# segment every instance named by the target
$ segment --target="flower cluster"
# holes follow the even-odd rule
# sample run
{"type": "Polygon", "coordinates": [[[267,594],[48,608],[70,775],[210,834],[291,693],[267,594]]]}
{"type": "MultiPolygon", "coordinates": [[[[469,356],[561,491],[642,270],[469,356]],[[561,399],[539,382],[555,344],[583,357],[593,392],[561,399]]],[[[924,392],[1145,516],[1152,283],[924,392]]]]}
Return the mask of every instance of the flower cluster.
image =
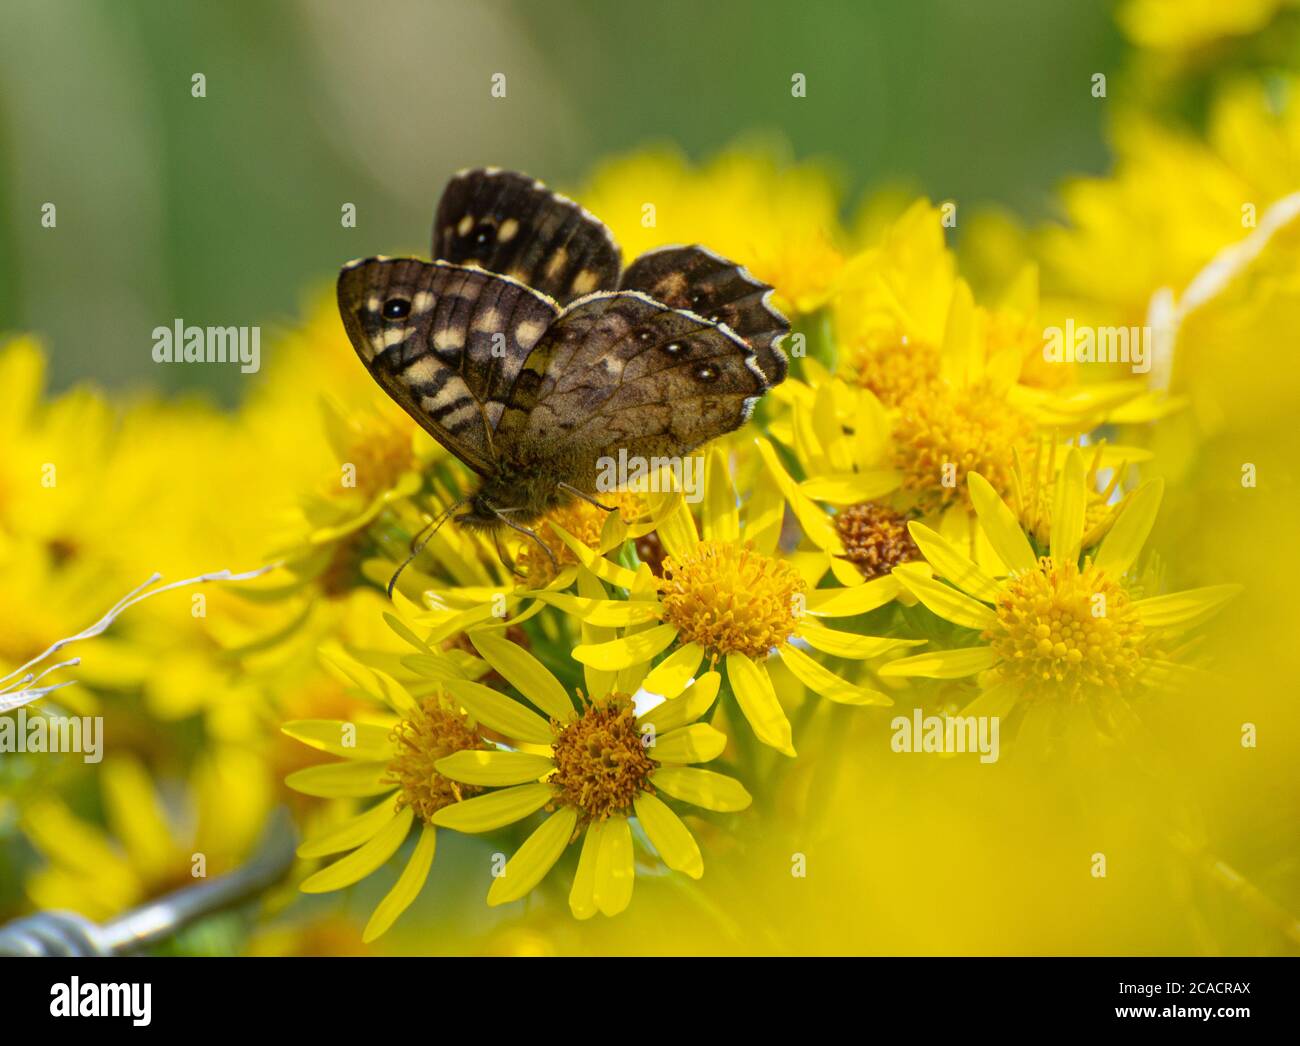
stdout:
{"type": "MultiPolygon", "coordinates": [[[[304,832],[294,882],[310,895],[352,888],[404,853],[395,882],[373,906],[356,946],[387,933],[433,879],[456,878],[497,906],[525,900],[584,919],[628,910],[636,878],[699,881],[712,857],[756,845],[766,817],[835,777],[839,755],[826,734],[886,737],[890,706],[994,717],[1016,726],[1014,748],[1123,737],[1137,716],[1203,671],[1196,639],[1251,576],[1240,554],[1172,564],[1155,554],[1171,497],[1183,512],[1214,509],[1184,481],[1190,467],[1243,427],[1292,416],[1295,392],[1215,367],[1226,342],[1289,362],[1286,319],[1300,314],[1296,272],[1300,133],[1296,107],[1274,113],[1258,91],[1233,87],[1216,102],[1208,139],[1121,121],[1117,172],[1066,188],[1066,223],[1019,237],[1025,255],[1002,260],[1006,286],[977,293],[949,242],[945,208],[920,198],[868,233],[845,229],[833,182],[818,168],[785,166],[765,152],[734,150],[697,169],[672,153],[644,152],[603,166],[572,195],[609,221],[629,254],[670,241],[705,242],[771,282],[792,320],[789,379],[769,395],[750,424],[702,449],[703,499],[654,485],[563,506],[537,524],[539,542],[435,523],[476,478],[415,425],[364,375],[327,300],[272,349],[266,378],[233,415],[187,402],[114,403],[87,389],[43,396],[40,347],[20,337],[0,349],[0,670],[9,670],[91,619],[147,574],[275,564],[263,578],[217,591],[202,607],[174,593],[83,652],[83,686],[58,695],[59,708],[109,715],[117,741],[80,812],[57,797],[68,782],[1,765],[12,810],[0,843],[34,853],[23,883],[31,902],[105,918],[189,880],[196,853],[224,869],[244,858],[273,805],[289,804],[304,832]],[[1148,322],[1165,334],[1150,374],[1045,355],[1043,331],[1075,321],[1112,326],[1148,322]],[[165,455],[180,444],[206,468],[176,470],[165,455]],[[1260,221],[1242,230],[1239,204],[1253,203],[1260,221]],[[644,200],[657,201],[659,222],[640,223],[644,200]]],[[[1161,3],[1134,0],[1121,13],[1128,31],[1152,48],[1184,48],[1267,21],[1281,4],[1253,4],[1250,19],[1168,32],[1161,3]]]]}

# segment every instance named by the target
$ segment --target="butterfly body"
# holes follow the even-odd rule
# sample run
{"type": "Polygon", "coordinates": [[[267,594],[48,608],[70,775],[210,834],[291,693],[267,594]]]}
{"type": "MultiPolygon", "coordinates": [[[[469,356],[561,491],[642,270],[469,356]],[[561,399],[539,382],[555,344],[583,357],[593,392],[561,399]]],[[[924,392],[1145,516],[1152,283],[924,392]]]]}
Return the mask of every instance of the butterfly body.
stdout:
{"type": "Polygon", "coordinates": [[[435,218],[433,263],[411,258],[369,258],[345,265],[338,282],[339,310],[353,346],[376,381],[412,418],[481,478],[456,521],[463,526],[494,531],[505,526],[524,532],[553,509],[580,497],[595,500],[602,459],[620,456],[675,458],[744,423],[760,395],[785,377],[786,360],[778,345],[789,325],[768,303],[769,288],[735,265],[699,247],[667,248],[641,256],[620,278],[617,247],[603,225],[573,203],[521,175],[488,169],[466,172],[450,182],[435,218]]]}

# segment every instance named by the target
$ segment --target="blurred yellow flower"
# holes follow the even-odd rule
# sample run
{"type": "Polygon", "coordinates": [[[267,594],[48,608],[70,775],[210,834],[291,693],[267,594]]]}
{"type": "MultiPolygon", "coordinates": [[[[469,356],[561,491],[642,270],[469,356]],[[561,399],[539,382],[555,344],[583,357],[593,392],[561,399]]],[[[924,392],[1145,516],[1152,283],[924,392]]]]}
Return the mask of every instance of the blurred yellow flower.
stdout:
{"type": "Polygon", "coordinates": [[[107,830],[80,819],[57,797],[44,796],[27,803],[21,811],[21,825],[30,842],[46,861],[27,880],[27,892],[39,908],[74,911],[101,922],[139,903],[231,869],[250,852],[270,810],[270,791],[254,757],[232,747],[217,747],[199,758],[191,773],[180,810],[168,801],[169,792],[156,787],[145,768],[128,754],[109,754],[99,767],[107,830]]]}
{"type": "Polygon", "coordinates": [[[842,264],[838,191],[827,172],[814,164],[791,165],[780,160],[775,149],[737,147],[720,154],[701,167],[692,167],[680,153],[667,149],[643,151],[602,165],[577,195],[587,209],[608,224],[622,248],[625,264],[652,247],[680,244],[701,244],[741,265],[775,289],[775,305],[788,315],[813,312],[828,299],[842,264]]]}

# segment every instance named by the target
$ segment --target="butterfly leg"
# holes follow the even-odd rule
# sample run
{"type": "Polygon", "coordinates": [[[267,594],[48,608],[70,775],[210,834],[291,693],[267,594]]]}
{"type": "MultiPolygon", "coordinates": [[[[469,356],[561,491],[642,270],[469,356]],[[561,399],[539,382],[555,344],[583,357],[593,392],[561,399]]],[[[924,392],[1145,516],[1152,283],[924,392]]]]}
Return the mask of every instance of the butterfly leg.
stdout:
{"type": "Polygon", "coordinates": [[[617,511],[617,506],[609,506],[604,504],[593,497],[573,486],[565,482],[561,482],[557,484],[559,489],[584,500],[593,505],[607,512],[612,512],[617,511]]]}
{"type": "Polygon", "coordinates": [[[515,561],[512,557],[508,556],[501,542],[500,536],[500,532],[494,530],[492,535],[494,545],[501,563],[505,566],[512,576],[517,578],[526,579],[526,576],[520,572],[515,561]]]}
{"type": "Polygon", "coordinates": [[[508,509],[504,510],[489,506],[491,510],[502,523],[511,529],[523,534],[538,544],[548,557],[555,573],[559,573],[559,564],[552,550],[539,536],[535,531],[525,526],[512,522],[508,517],[507,513],[512,510],[508,509]]]}

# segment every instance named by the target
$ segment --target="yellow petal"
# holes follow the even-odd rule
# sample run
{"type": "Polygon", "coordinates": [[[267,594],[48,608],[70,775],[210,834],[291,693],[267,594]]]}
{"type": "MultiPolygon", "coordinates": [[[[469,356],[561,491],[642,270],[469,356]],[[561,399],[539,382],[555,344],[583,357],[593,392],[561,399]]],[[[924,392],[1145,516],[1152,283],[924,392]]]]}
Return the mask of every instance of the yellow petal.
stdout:
{"type": "Polygon", "coordinates": [[[705,484],[705,501],[702,507],[703,531],[705,540],[716,540],[730,543],[738,540],[740,535],[736,493],[732,483],[723,452],[715,444],[709,451],[706,461],[705,484]]]}
{"type": "Polygon", "coordinates": [[[770,442],[758,437],[755,442],[771,476],[789,503],[805,534],[817,547],[834,555],[843,553],[843,547],[837,532],[826,513],[803,492],[787,472],[770,442]]]}
{"type": "Polygon", "coordinates": [[[1244,588],[1236,583],[1205,587],[1141,600],[1131,604],[1145,625],[1154,628],[1185,629],[1199,624],[1215,614],[1222,606],[1241,592],[1244,588]]]}
{"type": "Polygon", "coordinates": [[[593,917],[597,911],[594,894],[595,890],[596,867],[601,838],[606,822],[595,821],[591,823],[585,832],[577,869],[569,897],[571,912],[577,919],[584,920],[593,917]]]}
{"type": "Polygon", "coordinates": [[[657,532],[667,553],[679,559],[689,555],[699,543],[699,535],[689,508],[679,493],[674,499],[672,509],[659,517],[657,532]]]}
{"type": "Polygon", "coordinates": [[[719,756],[726,747],[727,739],[725,735],[708,724],[696,723],[661,734],[656,734],[650,749],[650,756],[658,763],[690,763],[707,762],[719,756]]]}
{"type": "Polygon", "coordinates": [[[282,732],[316,749],[349,759],[379,760],[391,758],[395,750],[390,735],[393,727],[375,724],[314,719],[285,722],[281,728],[282,732]]]}
{"type": "Polygon", "coordinates": [[[1102,542],[1094,563],[1113,577],[1121,576],[1138,557],[1155,522],[1163,494],[1163,481],[1157,478],[1144,483],[1129,495],[1102,542]]]}
{"type": "Polygon", "coordinates": [[[733,812],[745,809],[751,804],[752,798],[742,785],[733,778],[715,772],[693,767],[667,767],[651,772],[650,779],[656,788],[677,799],[717,812],[733,812]]]}
{"type": "Polygon", "coordinates": [[[620,816],[608,818],[601,834],[595,863],[593,899],[599,911],[609,918],[620,913],[630,904],[634,882],[634,865],[631,833],[627,818],[620,816]]]}
{"type": "Polygon", "coordinates": [[[331,827],[324,833],[306,840],[299,845],[296,852],[301,859],[312,859],[353,849],[370,840],[397,815],[397,809],[391,794],[370,808],[331,827]]]}
{"type": "Polygon", "coordinates": [[[829,617],[856,616],[873,610],[890,602],[898,595],[900,588],[898,581],[890,574],[852,587],[819,589],[809,594],[806,605],[808,614],[829,617]]]}
{"type": "Polygon", "coordinates": [[[616,670],[646,663],[672,643],[677,635],[677,626],[665,623],[656,627],[601,644],[582,644],[574,648],[572,652],[574,659],[584,664],[606,670],[616,670]]]}
{"type": "Polygon", "coordinates": [[[1014,687],[1008,684],[1000,684],[984,691],[962,710],[961,716],[982,716],[992,718],[1003,718],[1011,712],[1018,700],[1019,695],[1014,687]]]}
{"type": "Polygon", "coordinates": [[[909,533],[927,561],[939,575],[944,577],[966,593],[986,602],[995,602],[998,596],[1000,585],[955,546],[932,529],[914,520],[908,525],[909,533]]]}
{"type": "Polygon", "coordinates": [[[669,807],[656,797],[648,793],[642,793],[635,798],[634,807],[641,826],[660,857],[668,867],[698,880],[703,875],[703,861],[698,845],[687,827],[669,807]]]}
{"type": "Polygon", "coordinates": [[[363,943],[370,943],[385,933],[413,901],[424,886],[434,857],[436,845],[436,830],[433,826],[425,825],[411,856],[397,882],[376,908],[363,932],[363,943]]]}
{"type": "Polygon", "coordinates": [[[466,680],[448,680],[444,685],[447,692],[454,696],[473,718],[488,727],[514,739],[531,743],[548,745],[554,741],[554,732],[549,722],[522,704],[484,685],[466,680]]]}
{"type": "MultiPolygon", "coordinates": [[[[614,684],[617,673],[606,671],[589,666],[584,666],[583,671],[587,694],[603,694],[615,689],[614,684]]],[[[605,600],[607,593],[603,582],[590,571],[583,568],[577,573],[577,586],[580,598],[595,600],[605,600]]],[[[616,634],[611,628],[593,625],[589,622],[583,621],[580,629],[582,642],[588,644],[598,644],[615,638],[616,634]]]]}
{"type": "Polygon", "coordinates": [[[915,676],[946,679],[966,677],[992,667],[999,659],[992,647],[973,647],[928,652],[890,662],[880,669],[881,677],[906,677],[915,676]]]}
{"type": "Polygon", "coordinates": [[[780,704],[765,665],[757,664],[744,655],[733,653],[726,656],[727,674],[736,700],[759,740],[791,757],[796,755],[792,742],[791,726],[780,704]]]}
{"type": "Polygon", "coordinates": [[[1074,563],[1078,560],[1085,519],[1087,490],[1085,470],[1081,456],[1077,447],[1072,447],[1067,456],[1065,464],[1057,478],[1051,525],[1050,544],[1053,561],[1057,564],[1074,563]]]}
{"type": "Polygon", "coordinates": [[[521,694],[549,717],[565,723],[575,717],[575,710],[561,683],[528,651],[501,636],[488,633],[470,632],[468,636],[471,642],[482,656],[504,678],[519,690],[521,694]]]}
{"type": "Polygon", "coordinates": [[[436,825],[451,828],[464,833],[478,833],[492,830],[520,820],[547,804],[555,795],[548,784],[535,783],[516,786],[489,793],[444,807],[435,813],[433,820],[436,825]]]}
{"type": "Polygon", "coordinates": [[[291,788],[304,794],[322,798],[361,797],[377,795],[392,790],[393,782],[387,779],[388,761],[346,761],[309,767],[289,774],[284,781],[291,788]]]}
{"type": "Polygon", "coordinates": [[[836,656],[853,659],[869,659],[898,648],[920,645],[926,641],[880,637],[843,632],[827,628],[808,618],[799,623],[796,634],[817,650],[836,656]]]}
{"type": "Polygon", "coordinates": [[[950,586],[912,571],[904,571],[895,569],[894,575],[904,587],[920,600],[926,607],[939,616],[958,625],[981,630],[993,627],[997,624],[997,617],[988,607],[950,586]]]}
{"type": "Polygon", "coordinates": [[[657,619],[663,609],[657,600],[625,600],[601,598],[586,598],[558,592],[539,592],[536,597],[541,601],[558,608],[589,625],[600,627],[624,627],[633,624],[657,619]]]}
{"type": "Polygon", "coordinates": [[[463,750],[439,760],[434,765],[438,773],[453,780],[469,784],[492,787],[507,786],[535,782],[555,768],[552,757],[524,752],[463,750]]]}
{"type": "Polygon", "coordinates": [[[599,554],[568,533],[561,527],[552,521],[549,525],[570,549],[581,564],[602,579],[625,589],[631,589],[635,580],[635,572],[613,562],[599,554]]]}
{"type": "Polygon", "coordinates": [[[487,901],[490,907],[517,900],[525,896],[543,879],[563,853],[571,838],[577,822],[577,810],[567,805],[551,815],[523,843],[506,865],[501,875],[494,880],[488,892],[487,901]]]}
{"type": "Polygon", "coordinates": [[[696,721],[711,707],[720,688],[721,676],[717,671],[710,671],[700,677],[679,696],[664,701],[638,716],[638,723],[643,727],[647,724],[651,724],[658,735],[696,721]]]}
{"type": "Polygon", "coordinates": [[[888,706],[893,704],[893,700],[886,694],[859,686],[842,679],[793,645],[788,643],[779,648],[779,654],[785,667],[808,688],[821,696],[838,703],[854,705],[873,705],[888,706]]]}
{"type": "Polygon", "coordinates": [[[322,893],[340,889],[360,881],[384,864],[398,849],[406,837],[413,820],[413,811],[408,807],[402,810],[378,833],[361,847],[345,857],[310,876],[301,884],[300,889],[306,893],[322,893]]]}
{"type": "Polygon", "coordinates": [[[857,472],[835,476],[821,476],[807,480],[799,485],[800,491],[807,497],[816,501],[822,501],[835,505],[851,505],[880,498],[898,488],[902,479],[901,473],[890,468],[857,472]]]}
{"type": "Polygon", "coordinates": [[[689,643],[680,647],[661,662],[646,676],[641,685],[646,691],[671,699],[679,696],[695,675],[704,656],[704,649],[696,643],[689,643]]]}
{"type": "Polygon", "coordinates": [[[1032,548],[1017,519],[988,482],[976,473],[970,473],[968,477],[968,490],[982,528],[994,550],[1013,573],[1023,573],[1035,569],[1037,564],[1032,548]]]}
{"type": "Polygon", "coordinates": [[[320,659],[338,678],[357,687],[368,696],[385,704],[399,713],[407,714],[417,709],[414,700],[401,684],[383,672],[370,668],[348,655],[338,645],[328,645],[320,649],[320,659]]]}
{"type": "Polygon", "coordinates": [[[159,798],[143,765],[133,757],[120,755],[106,763],[103,769],[103,792],[108,824],[122,843],[141,874],[151,876],[170,866],[174,854],[172,833],[159,798]]]}

